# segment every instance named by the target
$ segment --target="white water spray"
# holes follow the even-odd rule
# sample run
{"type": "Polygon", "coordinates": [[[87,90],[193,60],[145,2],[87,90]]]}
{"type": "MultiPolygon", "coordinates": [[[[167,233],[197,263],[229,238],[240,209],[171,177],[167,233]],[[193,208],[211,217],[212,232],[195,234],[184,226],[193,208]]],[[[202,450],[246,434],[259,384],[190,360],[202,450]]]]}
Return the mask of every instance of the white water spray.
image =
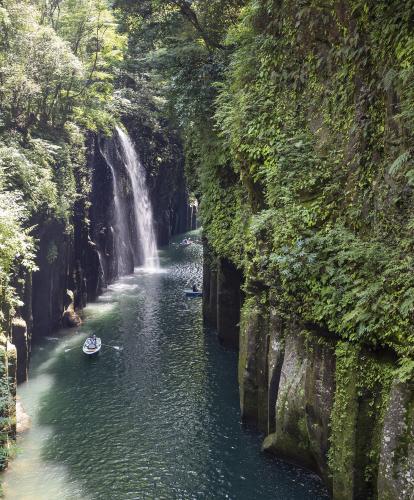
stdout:
{"type": "Polygon", "coordinates": [[[109,141],[105,141],[103,145],[100,149],[101,153],[110,169],[113,181],[114,197],[114,215],[115,237],[115,245],[117,256],[118,275],[124,275],[131,271],[129,263],[133,254],[127,221],[125,216],[126,212],[126,207],[125,200],[122,198],[118,175],[114,166],[109,141]]]}
{"type": "Polygon", "coordinates": [[[121,129],[117,126],[116,130],[121,147],[121,155],[125,165],[126,170],[132,186],[133,196],[136,231],[138,238],[139,251],[144,268],[159,269],[159,262],[157,250],[156,241],[153,225],[153,214],[146,184],[146,173],[144,168],[138,157],[133,144],[129,136],[121,129]]]}

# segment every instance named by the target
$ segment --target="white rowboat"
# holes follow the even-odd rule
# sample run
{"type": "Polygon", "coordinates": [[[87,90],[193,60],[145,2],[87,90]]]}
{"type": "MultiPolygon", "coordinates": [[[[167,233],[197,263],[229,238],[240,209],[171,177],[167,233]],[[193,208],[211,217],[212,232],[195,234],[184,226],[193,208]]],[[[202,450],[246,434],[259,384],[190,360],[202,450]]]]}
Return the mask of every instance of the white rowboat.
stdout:
{"type": "Polygon", "coordinates": [[[98,354],[102,346],[102,344],[101,339],[97,337],[93,338],[92,337],[88,337],[85,341],[82,349],[85,355],[92,356],[98,354]]]}

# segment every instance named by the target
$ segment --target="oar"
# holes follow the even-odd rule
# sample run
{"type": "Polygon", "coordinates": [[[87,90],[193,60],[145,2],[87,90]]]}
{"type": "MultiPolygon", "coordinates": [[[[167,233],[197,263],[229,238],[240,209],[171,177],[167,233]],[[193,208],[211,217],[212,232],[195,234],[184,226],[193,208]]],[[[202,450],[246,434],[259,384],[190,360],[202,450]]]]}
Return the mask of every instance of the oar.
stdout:
{"type": "Polygon", "coordinates": [[[70,351],[78,347],[79,346],[75,346],[75,347],[65,349],[64,351],[65,353],[70,351]]]}
{"type": "Polygon", "coordinates": [[[116,350],[121,351],[123,348],[119,346],[115,346],[104,344],[102,343],[103,346],[110,347],[116,350]]]}
{"type": "MultiPolygon", "coordinates": [[[[104,344],[102,343],[103,346],[110,347],[118,351],[121,351],[123,348],[119,346],[115,346],[104,344]]],[[[64,351],[65,353],[70,351],[74,349],[80,347],[78,346],[73,346],[75,347],[65,349],[64,351]]]]}

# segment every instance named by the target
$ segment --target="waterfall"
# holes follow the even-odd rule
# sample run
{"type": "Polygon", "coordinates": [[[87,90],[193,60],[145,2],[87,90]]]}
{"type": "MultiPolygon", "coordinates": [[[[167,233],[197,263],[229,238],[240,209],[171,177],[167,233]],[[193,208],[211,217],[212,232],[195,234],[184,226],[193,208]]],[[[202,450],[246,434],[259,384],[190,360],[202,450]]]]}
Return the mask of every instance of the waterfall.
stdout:
{"type": "MultiPolygon", "coordinates": [[[[116,268],[115,275],[120,276],[132,273],[134,266],[141,265],[146,268],[155,269],[159,268],[159,263],[155,235],[153,227],[153,218],[151,205],[146,184],[146,172],[140,161],[129,136],[121,129],[117,127],[114,135],[111,139],[103,138],[100,142],[100,151],[110,171],[113,182],[113,206],[112,223],[114,236],[113,240],[116,268]]],[[[105,262],[100,262],[104,273],[106,272],[105,262]]],[[[101,254],[99,259],[105,260],[101,254]]]]}
{"type": "Polygon", "coordinates": [[[146,173],[142,164],[139,159],[133,144],[129,136],[121,129],[117,126],[116,131],[121,148],[121,157],[124,163],[132,188],[134,211],[135,228],[138,240],[138,249],[140,260],[145,268],[159,268],[159,263],[155,235],[153,225],[153,218],[152,209],[146,184],[146,173]]]}
{"type": "Polygon", "coordinates": [[[115,168],[113,145],[113,141],[105,140],[103,144],[100,148],[101,153],[110,169],[113,182],[114,206],[114,233],[115,231],[114,243],[116,255],[117,273],[120,276],[132,272],[133,266],[132,257],[134,253],[132,247],[128,222],[126,217],[127,209],[126,203],[121,190],[119,177],[115,168]]]}

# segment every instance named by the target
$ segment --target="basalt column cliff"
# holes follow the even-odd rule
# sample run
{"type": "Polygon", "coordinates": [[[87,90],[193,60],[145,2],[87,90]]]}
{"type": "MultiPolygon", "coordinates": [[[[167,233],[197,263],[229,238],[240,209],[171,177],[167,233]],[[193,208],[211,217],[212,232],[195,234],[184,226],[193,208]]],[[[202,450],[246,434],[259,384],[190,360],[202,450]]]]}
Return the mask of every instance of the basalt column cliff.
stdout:
{"type": "Polygon", "coordinates": [[[413,207],[412,119],[414,107],[412,79],[412,6],[410,2],[320,2],[260,1],[249,4],[236,36],[233,29],[231,41],[236,45],[230,68],[216,100],[215,118],[219,136],[211,134],[226,161],[220,161],[216,149],[202,165],[200,180],[203,197],[201,205],[206,247],[204,278],[204,317],[219,330],[219,336],[239,344],[239,380],[242,420],[257,427],[266,435],[262,449],[313,470],[322,477],[335,499],[409,499],[414,495],[413,400],[414,311],[412,215],[413,207]]]}
{"type": "MultiPolygon", "coordinates": [[[[15,406],[16,384],[27,380],[27,375],[32,341],[49,335],[61,327],[72,327],[80,325],[82,308],[90,301],[95,300],[105,287],[121,275],[133,272],[134,265],[140,265],[140,261],[135,261],[132,249],[123,268],[118,265],[119,250],[116,245],[117,223],[114,193],[116,189],[125,209],[124,218],[127,224],[134,216],[132,185],[126,174],[125,165],[119,155],[119,139],[114,131],[113,135],[89,134],[84,144],[85,166],[75,178],[77,196],[67,222],[56,218],[36,220],[35,236],[38,241],[35,260],[37,268],[32,272],[23,271],[15,284],[19,299],[18,305],[5,321],[6,331],[1,345],[2,359],[2,388],[5,401],[3,408],[4,425],[2,432],[4,450],[8,449],[15,435],[15,406]],[[114,171],[119,185],[114,185],[114,171]],[[108,155],[103,154],[106,148],[108,155]]],[[[177,145],[177,161],[161,165],[159,173],[155,175],[151,195],[157,206],[155,213],[158,238],[161,245],[167,243],[171,235],[187,228],[188,197],[183,175],[183,162],[177,145]]],[[[138,237],[131,222],[128,226],[129,237],[133,239],[138,237]]]]}

